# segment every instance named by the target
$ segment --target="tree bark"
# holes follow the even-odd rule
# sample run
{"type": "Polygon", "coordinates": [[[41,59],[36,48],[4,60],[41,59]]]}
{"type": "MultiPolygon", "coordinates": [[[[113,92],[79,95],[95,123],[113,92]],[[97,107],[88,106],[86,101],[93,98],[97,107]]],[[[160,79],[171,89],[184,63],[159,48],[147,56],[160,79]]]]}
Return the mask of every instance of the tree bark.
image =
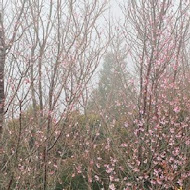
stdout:
{"type": "Polygon", "coordinates": [[[4,33],[3,26],[2,13],[0,13],[0,136],[2,133],[3,128],[4,114],[4,102],[5,98],[4,93],[4,73],[5,57],[5,44],[4,33]]]}

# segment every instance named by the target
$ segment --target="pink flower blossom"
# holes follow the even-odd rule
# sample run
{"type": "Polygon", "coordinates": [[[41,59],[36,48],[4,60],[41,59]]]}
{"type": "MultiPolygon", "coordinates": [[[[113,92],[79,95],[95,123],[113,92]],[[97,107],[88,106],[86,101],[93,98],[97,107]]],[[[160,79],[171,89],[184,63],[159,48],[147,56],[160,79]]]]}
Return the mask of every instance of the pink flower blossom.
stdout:
{"type": "Polygon", "coordinates": [[[110,184],[109,187],[110,190],[116,190],[115,185],[114,184],[110,184]]]}

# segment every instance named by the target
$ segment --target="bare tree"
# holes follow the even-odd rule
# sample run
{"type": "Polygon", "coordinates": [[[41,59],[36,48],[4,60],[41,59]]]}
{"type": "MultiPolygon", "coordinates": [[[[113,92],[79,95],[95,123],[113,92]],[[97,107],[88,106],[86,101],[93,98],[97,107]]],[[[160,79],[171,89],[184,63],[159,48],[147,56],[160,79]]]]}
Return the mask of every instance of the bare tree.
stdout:
{"type": "MultiPolygon", "coordinates": [[[[5,62],[7,55],[12,47],[15,41],[18,40],[19,36],[18,31],[20,28],[20,21],[24,11],[25,7],[25,2],[24,0],[19,8],[18,7],[16,13],[13,12],[13,14],[8,21],[7,17],[7,13],[5,10],[5,6],[8,6],[9,1],[3,2],[4,1],[0,2],[1,9],[0,12],[0,48],[1,46],[0,53],[0,136],[2,133],[4,118],[5,96],[4,88],[5,74],[5,62]],[[7,22],[9,22],[9,32],[7,32],[7,22]]],[[[12,6],[8,7],[11,8],[11,7],[12,6]]]]}
{"type": "Polygon", "coordinates": [[[19,120],[11,126],[7,126],[2,141],[4,145],[9,146],[6,132],[10,131],[10,136],[15,135],[11,149],[12,151],[11,156],[6,150],[2,160],[9,156],[9,158],[3,165],[1,170],[5,173],[9,173],[4,182],[3,188],[11,189],[15,181],[18,187],[25,188],[30,188],[34,186],[38,189],[48,189],[52,183],[48,177],[52,169],[48,163],[56,161],[53,156],[55,153],[54,149],[56,145],[65,133],[66,125],[70,112],[78,106],[82,94],[92,77],[94,72],[98,66],[107,46],[107,40],[103,39],[104,35],[101,27],[96,23],[106,9],[107,1],[100,2],[96,0],[90,1],[61,1],[30,0],[28,1],[11,2],[7,8],[6,6],[8,2],[3,2],[4,22],[1,18],[1,65],[0,100],[2,105],[0,114],[3,122],[4,111],[6,114],[6,121],[11,121],[19,120]],[[35,170],[34,178],[28,179],[29,175],[24,178],[29,180],[27,184],[21,174],[17,177],[20,166],[25,163],[24,169],[35,170]],[[12,11],[10,20],[8,16],[8,8],[12,11]],[[27,150],[27,154],[22,155],[23,148],[27,150]],[[4,94],[4,81],[6,82],[5,95],[4,94]],[[9,40],[5,35],[12,34],[9,40]],[[6,105],[3,104],[6,95],[6,105]],[[28,118],[28,123],[26,123],[24,118],[28,118]],[[6,69],[5,77],[3,74],[6,69]],[[44,180],[40,181],[41,176],[44,180]]]}

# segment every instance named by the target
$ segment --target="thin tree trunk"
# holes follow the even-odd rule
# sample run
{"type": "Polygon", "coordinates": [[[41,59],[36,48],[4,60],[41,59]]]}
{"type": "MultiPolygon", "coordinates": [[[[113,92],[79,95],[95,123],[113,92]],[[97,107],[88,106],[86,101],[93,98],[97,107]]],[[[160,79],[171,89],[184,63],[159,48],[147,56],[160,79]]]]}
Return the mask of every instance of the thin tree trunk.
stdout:
{"type": "Polygon", "coordinates": [[[4,114],[4,102],[5,98],[4,93],[4,73],[5,57],[5,50],[4,33],[3,28],[2,13],[0,13],[0,136],[2,133],[3,128],[4,114]]]}

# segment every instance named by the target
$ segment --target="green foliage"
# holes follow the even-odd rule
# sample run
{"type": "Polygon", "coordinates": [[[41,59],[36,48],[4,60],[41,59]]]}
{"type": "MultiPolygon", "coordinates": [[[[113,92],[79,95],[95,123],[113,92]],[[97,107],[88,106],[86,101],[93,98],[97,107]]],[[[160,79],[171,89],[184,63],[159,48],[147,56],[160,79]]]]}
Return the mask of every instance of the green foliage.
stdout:
{"type": "Polygon", "coordinates": [[[118,119],[122,115],[127,113],[125,113],[126,109],[126,105],[124,100],[123,102],[124,97],[127,93],[124,84],[126,85],[127,77],[128,79],[128,74],[126,71],[126,67],[124,57],[119,57],[116,55],[112,53],[108,53],[105,57],[103,65],[103,67],[100,72],[98,87],[92,92],[92,96],[91,100],[88,105],[88,111],[98,113],[98,115],[101,109],[105,109],[108,116],[107,120],[118,119]]]}
{"type": "Polygon", "coordinates": [[[86,180],[84,179],[82,175],[78,175],[72,178],[72,177],[65,174],[63,174],[61,179],[62,181],[62,183],[57,183],[55,189],[56,190],[61,190],[65,189],[68,190],[66,189],[73,190],[83,190],[88,189],[87,186],[86,180]]]}

